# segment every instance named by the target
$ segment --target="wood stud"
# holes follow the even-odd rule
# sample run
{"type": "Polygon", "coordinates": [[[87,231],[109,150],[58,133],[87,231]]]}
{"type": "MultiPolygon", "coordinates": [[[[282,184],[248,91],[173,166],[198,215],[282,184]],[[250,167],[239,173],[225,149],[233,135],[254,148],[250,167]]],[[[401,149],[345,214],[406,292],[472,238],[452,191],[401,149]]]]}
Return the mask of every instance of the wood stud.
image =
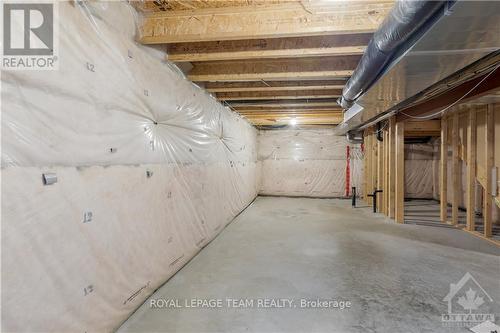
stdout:
{"type": "Polygon", "coordinates": [[[405,194],[404,183],[405,178],[404,175],[405,171],[404,166],[404,130],[405,122],[396,122],[395,135],[395,150],[396,154],[395,181],[395,219],[397,223],[404,223],[404,192],[405,194]]]}
{"type": "Polygon", "coordinates": [[[395,167],[396,169],[395,158],[396,154],[395,149],[395,117],[391,117],[389,120],[389,180],[389,205],[388,210],[389,210],[388,214],[390,218],[395,218],[395,167]]]}
{"type": "Polygon", "coordinates": [[[447,179],[448,151],[448,119],[444,114],[441,120],[441,136],[440,159],[440,218],[441,222],[446,223],[447,221],[447,179]]]}
{"type": "Polygon", "coordinates": [[[470,232],[475,230],[475,198],[476,176],[476,150],[477,134],[476,111],[476,107],[471,107],[468,113],[467,136],[467,199],[466,207],[467,209],[466,222],[467,228],[470,232]]]}
{"type": "Polygon", "coordinates": [[[452,186],[452,208],[451,225],[458,225],[458,214],[459,194],[460,196],[459,187],[459,178],[460,174],[459,163],[459,113],[455,111],[452,115],[452,162],[451,166],[452,186]]]}
{"type": "Polygon", "coordinates": [[[491,212],[492,208],[492,201],[493,197],[492,192],[492,179],[491,175],[494,163],[494,128],[495,124],[494,117],[494,104],[489,104],[486,109],[485,134],[485,140],[486,144],[485,151],[485,159],[484,163],[486,172],[486,177],[484,189],[484,210],[483,214],[484,222],[484,237],[492,237],[492,216],[491,212]]]}

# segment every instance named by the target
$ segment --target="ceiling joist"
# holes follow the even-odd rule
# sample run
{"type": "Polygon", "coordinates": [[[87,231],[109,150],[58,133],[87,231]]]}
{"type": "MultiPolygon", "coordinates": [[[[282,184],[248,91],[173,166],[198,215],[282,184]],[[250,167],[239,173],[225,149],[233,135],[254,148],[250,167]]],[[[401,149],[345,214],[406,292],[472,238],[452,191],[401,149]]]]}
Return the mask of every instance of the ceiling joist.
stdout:
{"type": "Polygon", "coordinates": [[[335,119],[336,122],[341,122],[343,118],[341,115],[333,113],[313,113],[307,114],[297,113],[283,114],[267,113],[264,113],[256,115],[240,114],[244,117],[248,119],[271,119],[269,118],[276,119],[287,119],[294,118],[303,119],[307,118],[324,119],[335,119]]]}
{"type": "Polygon", "coordinates": [[[178,63],[191,81],[195,82],[256,125],[281,123],[296,116],[303,124],[339,124],[344,116],[336,101],[355,69],[374,32],[392,8],[394,0],[325,1],[287,0],[159,0],[151,7],[146,0],[139,6],[145,14],[142,21],[139,41],[145,44],[164,44],[167,54],[167,60],[178,63]]]}
{"type": "Polygon", "coordinates": [[[267,109],[259,110],[239,110],[237,111],[241,114],[254,114],[275,113],[277,114],[290,113],[342,113],[343,111],[339,109],[326,109],[316,108],[312,108],[310,109],[271,109],[265,110],[267,109]]]}
{"type": "Polygon", "coordinates": [[[229,105],[233,108],[237,109],[254,108],[256,107],[261,108],[292,108],[325,107],[340,108],[335,99],[313,100],[306,100],[273,100],[254,101],[246,102],[229,102],[229,105]]]}
{"type": "Polygon", "coordinates": [[[313,125],[336,125],[342,122],[343,117],[334,116],[322,117],[275,117],[269,116],[271,117],[253,118],[246,118],[250,121],[255,125],[285,125],[289,123],[292,118],[293,118],[297,125],[306,125],[304,124],[313,125]]]}
{"type": "Polygon", "coordinates": [[[334,89],[342,89],[346,81],[344,80],[311,80],[309,81],[306,80],[302,81],[261,81],[239,82],[207,82],[204,86],[207,91],[212,92],[238,92],[261,91],[280,91],[303,90],[311,90],[334,89]]]}
{"type": "MultiPolygon", "coordinates": [[[[314,116],[315,117],[322,117],[327,118],[338,117],[338,118],[342,117],[342,113],[340,112],[333,112],[331,113],[320,113],[312,114],[314,113],[308,114],[296,114],[295,115],[296,117],[301,118],[305,118],[314,116]]],[[[246,115],[247,118],[261,118],[271,116],[280,118],[284,118],[292,116],[293,114],[276,114],[270,113],[268,114],[254,114],[246,115]]]]}
{"type": "Polygon", "coordinates": [[[362,54],[372,35],[373,34],[348,34],[350,35],[327,36],[294,37],[286,38],[245,40],[187,43],[169,44],[167,48],[167,59],[174,62],[192,62],[270,58],[304,57],[319,56],[358,55],[362,54]]]}
{"type": "Polygon", "coordinates": [[[281,59],[262,59],[251,61],[236,61],[204,62],[194,63],[194,67],[188,75],[189,79],[195,82],[200,81],[250,81],[273,80],[327,79],[330,78],[345,78],[350,76],[356,67],[359,60],[360,56],[339,56],[337,57],[323,57],[301,58],[295,59],[291,58],[281,59]]]}
{"type": "Polygon", "coordinates": [[[282,99],[303,99],[332,98],[340,97],[341,91],[340,89],[332,89],[328,90],[316,90],[294,91],[280,91],[276,92],[272,91],[250,92],[237,92],[217,93],[216,96],[218,100],[266,100],[273,99],[271,100],[282,99]]]}
{"type": "Polygon", "coordinates": [[[141,30],[140,42],[146,44],[234,40],[266,38],[275,38],[358,33],[369,33],[374,32],[392,7],[392,2],[368,2],[354,1],[342,2],[334,1],[328,2],[319,1],[306,3],[300,2],[289,2],[281,4],[199,9],[175,11],[168,11],[146,14],[141,30]]]}

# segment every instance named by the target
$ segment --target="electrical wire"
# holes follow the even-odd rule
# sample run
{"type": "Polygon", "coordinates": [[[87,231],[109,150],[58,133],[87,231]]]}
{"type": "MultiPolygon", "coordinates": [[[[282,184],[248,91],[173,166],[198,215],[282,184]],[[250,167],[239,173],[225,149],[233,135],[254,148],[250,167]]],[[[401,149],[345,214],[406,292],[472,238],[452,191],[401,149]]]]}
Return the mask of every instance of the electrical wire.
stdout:
{"type": "Polygon", "coordinates": [[[379,130],[373,131],[373,134],[377,134],[381,132],[388,126],[389,122],[388,119],[383,126],[383,128],[382,126],[379,130]]]}

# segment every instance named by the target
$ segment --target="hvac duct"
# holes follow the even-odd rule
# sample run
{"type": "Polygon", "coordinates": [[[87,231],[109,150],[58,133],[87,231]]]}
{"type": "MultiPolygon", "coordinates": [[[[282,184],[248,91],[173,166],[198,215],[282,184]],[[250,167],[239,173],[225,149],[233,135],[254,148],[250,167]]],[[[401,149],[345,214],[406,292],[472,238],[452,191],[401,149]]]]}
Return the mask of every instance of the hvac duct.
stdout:
{"type": "Polygon", "coordinates": [[[405,53],[425,32],[429,30],[436,21],[445,14],[448,9],[453,5],[455,1],[397,1],[394,7],[375,33],[357,67],[355,71],[344,88],[339,103],[344,109],[349,109],[353,104],[357,98],[367,91],[390,66],[394,61],[405,53]]]}
{"type": "Polygon", "coordinates": [[[358,144],[364,143],[363,142],[363,131],[351,131],[347,132],[346,136],[349,143],[358,144]]]}

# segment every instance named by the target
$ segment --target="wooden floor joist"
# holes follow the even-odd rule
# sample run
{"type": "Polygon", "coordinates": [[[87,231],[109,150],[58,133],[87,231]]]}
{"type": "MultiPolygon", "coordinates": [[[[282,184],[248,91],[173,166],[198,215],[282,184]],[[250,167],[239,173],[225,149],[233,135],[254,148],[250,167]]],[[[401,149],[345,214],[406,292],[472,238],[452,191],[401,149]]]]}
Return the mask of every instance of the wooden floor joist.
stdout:
{"type": "Polygon", "coordinates": [[[336,107],[328,106],[329,105],[324,106],[318,105],[320,106],[307,106],[303,104],[295,104],[297,105],[289,104],[291,105],[284,104],[281,106],[267,106],[261,105],[251,106],[245,107],[247,106],[235,106],[230,103],[234,101],[228,101],[228,105],[229,105],[231,109],[237,112],[254,111],[280,111],[287,112],[288,110],[293,111],[316,110],[331,110],[338,111],[343,110],[336,107]]]}
{"type": "Polygon", "coordinates": [[[288,120],[292,118],[301,119],[326,119],[331,120],[333,119],[332,123],[338,124],[342,121],[342,117],[337,116],[339,115],[331,114],[322,115],[320,114],[289,114],[285,115],[267,114],[260,115],[240,115],[246,118],[251,120],[256,119],[286,119],[288,120]]]}
{"type": "MultiPolygon", "coordinates": [[[[338,119],[340,122],[343,118],[341,113],[324,113],[320,114],[298,114],[295,116],[299,119],[308,118],[333,118],[338,119]]],[[[288,118],[292,117],[293,114],[247,114],[249,115],[245,115],[245,117],[250,118],[264,118],[268,117],[283,118],[288,118]]]]}
{"type": "Polygon", "coordinates": [[[216,96],[218,100],[265,100],[274,99],[272,100],[281,99],[308,99],[331,98],[341,97],[341,89],[332,89],[330,90],[316,90],[294,91],[281,91],[275,92],[271,91],[255,92],[237,92],[217,93],[216,96]]]}
{"type": "Polygon", "coordinates": [[[297,116],[324,116],[329,115],[338,117],[342,117],[342,114],[338,112],[324,112],[320,113],[314,112],[298,112],[280,113],[276,113],[270,112],[268,113],[239,113],[240,115],[248,117],[263,116],[281,117],[292,116],[292,117],[297,116]]]}
{"type": "Polygon", "coordinates": [[[246,117],[252,124],[257,125],[278,125],[289,124],[292,118],[296,121],[296,125],[306,124],[311,125],[313,124],[318,125],[335,125],[340,123],[344,118],[336,116],[320,117],[317,116],[313,117],[305,117],[297,116],[295,117],[285,116],[283,117],[246,117]]]}
{"type": "Polygon", "coordinates": [[[206,82],[204,86],[205,90],[212,92],[242,92],[265,91],[281,91],[304,90],[311,90],[342,89],[346,81],[344,80],[305,80],[303,81],[261,81],[239,82],[206,82]]]}
{"type": "Polygon", "coordinates": [[[351,35],[298,37],[282,38],[260,39],[228,41],[185,43],[169,44],[167,50],[167,60],[175,62],[190,62],[211,61],[230,60],[295,57],[325,56],[346,55],[359,55],[363,53],[366,46],[371,38],[372,34],[349,34],[351,35]]]}
{"type": "Polygon", "coordinates": [[[240,102],[230,102],[228,103],[232,108],[237,109],[252,108],[256,107],[263,108],[297,108],[320,107],[322,108],[327,107],[338,108],[339,106],[335,99],[329,99],[325,100],[272,100],[262,101],[240,102]]]}
{"type": "Polygon", "coordinates": [[[232,40],[293,37],[317,35],[330,35],[374,32],[393,6],[393,1],[366,2],[362,1],[344,2],[319,2],[287,2],[283,4],[214,8],[174,11],[169,11],[147,14],[140,29],[140,43],[147,44],[232,40]]]}
{"type": "Polygon", "coordinates": [[[341,56],[337,57],[321,57],[303,58],[273,59],[246,61],[234,61],[204,62],[194,63],[194,68],[188,73],[188,78],[193,81],[246,81],[279,80],[317,79],[340,78],[344,78],[349,77],[357,66],[360,56],[341,56]]]}
{"type": "Polygon", "coordinates": [[[333,109],[278,109],[270,109],[254,110],[251,109],[247,110],[234,110],[236,111],[240,114],[265,114],[269,113],[278,114],[283,114],[294,113],[298,114],[321,113],[328,113],[343,114],[343,110],[333,109]]]}

